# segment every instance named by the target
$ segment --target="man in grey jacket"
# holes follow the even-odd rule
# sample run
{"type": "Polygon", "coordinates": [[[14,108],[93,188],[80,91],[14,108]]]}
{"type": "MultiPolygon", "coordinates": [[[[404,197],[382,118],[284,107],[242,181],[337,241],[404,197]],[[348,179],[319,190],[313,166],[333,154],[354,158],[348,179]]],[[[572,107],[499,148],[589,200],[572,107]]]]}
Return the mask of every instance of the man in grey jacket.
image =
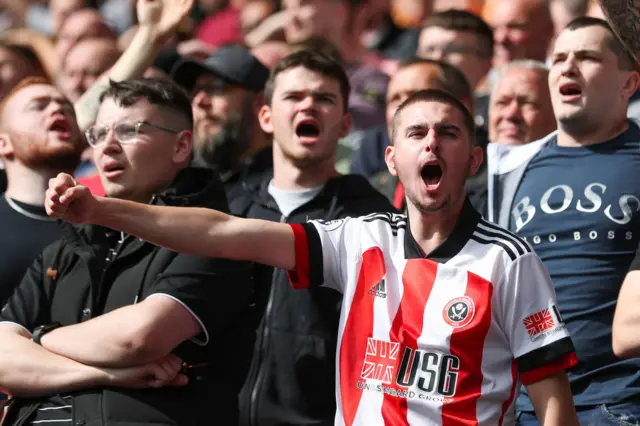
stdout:
{"type": "MultiPolygon", "coordinates": [[[[605,419],[624,418],[630,425],[640,421],[640,360],[619,360],[612,351],[611,325],[619,289],[630,266],[640,239],[640,182],[634,177],[640,165],[640,127],[625,117],[629,99],[640,83],[640,77],[629,54],[624,49],[606,22],[592,18],[577,18],[558,35],[553,51],[549,82],[558,131],[538,141],[519,147],[490,144],[489,153],[489,218],[518,234],[529,242],[548,268],[555,285],[559,307],[576,346],[579,364],[568,373],[581,425],[604,424],[605,419]]],[[[537,424],[529,398],[523,390],[518,399],[519,425],[537,424]]],[[[543,331],[531,335],[532,339],[539,338],[543,331]]]]}

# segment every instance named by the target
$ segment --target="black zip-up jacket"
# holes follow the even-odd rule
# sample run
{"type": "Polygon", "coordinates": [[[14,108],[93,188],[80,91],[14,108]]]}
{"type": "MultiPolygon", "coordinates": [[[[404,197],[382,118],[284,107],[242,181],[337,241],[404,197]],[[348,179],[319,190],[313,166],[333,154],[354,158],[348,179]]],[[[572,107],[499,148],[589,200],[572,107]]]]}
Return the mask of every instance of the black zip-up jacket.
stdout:
{"type": "MultiPolygon", "coordinates": [[[[332,289],[322,288],[293,290],[284,270],[257,265],[256,286],[258,311],[261,315],[257,320],[256,345],[248,379],[240,394],[240,425],[333,425],[336,407],[335,400],[335,356],[342,295],[332,289]]],[[[380,211],[395,212],[390,203],[361,176],[349,175],[330,179],[314,199],[292,212],[289,217],[283,217],[274,199],[268,192],[269,176],[256,187],[245,185],[245,195],[230,200],[231,212],[239,216],[291,223],[303,223],[312,219],[332,220],[349,216],[355,217],[380,211]]]]}
{"type": "MultiPolygon", "coordinates": [[[[38,326],[59,321],[63,326],[76,324],[140,301],[151,295],[164,295],[178,300],[198,317],[206,331],[191,341],[184,341],[174,352],[189,365],[209,364],[189,371],[190,382],[186,387],[136,390],[120,388],[97,388],[80,390],[63,396],[71,396],[73,426],[214,425],[237,425],[237,395],[246,378],[254,340],[252,267],[249,263],[219,259],[207,259],[175,253],[128,235],[116,256],[109,252],[113,245],[108,242],[114,231],[93,225],[76,226],[64,224],[65,237],[47,248],[34,263],[0,315],[0,320],[16,323],[31,331],[38,326]]],[[[222,182],[211,172],[203,169],[187,169],[182,171],[169,189],[154,198],[154,203],[163,205],[208,207],[228,211],[222,182]]],[[[52,400],[48,398],[36,399],[17,399],[5,424],[18,425],[25,423],[40,404],[52,400]]]]}

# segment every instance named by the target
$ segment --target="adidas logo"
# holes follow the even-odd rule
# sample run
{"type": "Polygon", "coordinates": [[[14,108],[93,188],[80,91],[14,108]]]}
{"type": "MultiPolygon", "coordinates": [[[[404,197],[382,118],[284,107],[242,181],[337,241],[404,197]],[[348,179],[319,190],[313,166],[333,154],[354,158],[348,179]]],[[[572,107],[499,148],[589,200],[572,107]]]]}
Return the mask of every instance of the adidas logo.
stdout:
{"type": "Polygon", "coordinates": [[[368,291],[369,295],[375,296],[376,297],[385,298],[387,297],[386,290],[386,283],[385,279],[382,279],[378,284],[373,287],[368,291]]]}

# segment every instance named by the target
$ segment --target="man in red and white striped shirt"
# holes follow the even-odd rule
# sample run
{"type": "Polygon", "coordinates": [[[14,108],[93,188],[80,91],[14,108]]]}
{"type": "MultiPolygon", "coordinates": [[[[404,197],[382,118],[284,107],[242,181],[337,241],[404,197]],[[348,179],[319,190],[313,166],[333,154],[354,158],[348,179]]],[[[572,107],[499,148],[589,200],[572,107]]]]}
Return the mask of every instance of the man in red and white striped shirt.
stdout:
{"type": "MultiPolygon", "coordinates": [[[[126,232],[174,250],[215,257],[248,259],[288,269],[295,287],[328,286],[344,293],[338,347],[336,425],[514,425],[513,399],[521,381],[526,385],[542,425],[578,425],[565,370],[577,363],[572,343],[556,306],[553,287],[546,270],[526,242],[498,227],[482,220],[465,197],[464,181],[480,167],[483,152],[475,144],[473,117],[458,100],[444,91],[431,90],[415,93],[399,107],[393,122],[392,143],[385,155],[390,172],[397,175],[405,188],[408,215],[380,214],[326,222],[312,221],[301,226],[235,218],[211,210],[159,207],[96,197],[65,174],[51,182],[46,205],[49,213],[74,222],[91,222],[126,232]]],[[[315,150],[313,143],[304,140],[304,149],[315,150]]],[[[308,112],[295,110],[292,120],[308,112]]],[[[312,92],[295,94],[299,96],[313,96],[312,92]]]]}

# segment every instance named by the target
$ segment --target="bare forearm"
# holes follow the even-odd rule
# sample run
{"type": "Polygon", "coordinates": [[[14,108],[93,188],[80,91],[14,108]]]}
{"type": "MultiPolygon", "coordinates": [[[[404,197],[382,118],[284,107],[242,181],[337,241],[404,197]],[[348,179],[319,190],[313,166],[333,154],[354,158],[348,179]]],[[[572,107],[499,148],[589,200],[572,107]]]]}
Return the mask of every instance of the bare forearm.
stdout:
{"type": "Polygon", "coordinates": [[[79,127],[83,130],[87,128],[94,123],[96,118],[98,109],[100,104],[99,99],[102,93],[108,85],[109,80],[116,81],[122,81],[132,79],[139,78],[144,72],[153,62],[161,49],[161,41],[153,33],[149,27],[141,26],[137,31],[131,43],[115,64],[108,72],[92,85],[74,105],[76,111],[79,127]]]}
{"type": "Polygon", "coordinates": [[[633,53],[636,59],[640,58],[640,0],[600,0],[601,6],[610,23],[631,52],[633,53]]]}
{"type": "Polygon", "coordinates": [[[541,426],[579,426],[571,391],[566,372],[561,371],[538,382],[526,386],[531,399],[538,419],[541,426]]]}
{"type": "Polygon", "coordinates": [[[97,216],[94,221],[101,225],[135,235],[146,241],[179,252],[206,257],[214,257],[254,261],[288,269],[295,268],[294,244],[293,235],[288,226],[259,220],[241,219],[211,209],[155,206],[114,199],[101,198],[97,216]]]}
{"type": "Polygon", "coordinates": [[[44,348],[34,343],[29,339],[14,333],[1,333],[0,338],[2,342],[0,353],[0,387],[13,396],[22,397],[36,397],[104,385],[108,384],[108,375],[103,371],[97,368],[85,365],[49,352],[44,348]]]}
{"type": "Polygon", "coordinates": [[[51,352],[87,365],[98,367],[118,368],[135,366],[156,360],[168,354],[168,351],[157,353],[160,348],[148,348],[142,338],[138,338],[137,324],[141,321],[135,314],[135,305],[131,306],[119,309],[117,315],[108,314],[89,321],[57,329],[45,335],[41,340],[42,346],[51,352]]]}
{"type": "Polygon", "coordinates": [[[640,271],[635,270],[628,273],[623,283],[619,294],[612,326],[612,341],[613,351],[617,356],[627,358],[640,356],[640,339],[638,336],[638,330],[640,330],[640,314],[637,308],[640,298],[640,291],[638,291],[640,280],[640,271]]]}

